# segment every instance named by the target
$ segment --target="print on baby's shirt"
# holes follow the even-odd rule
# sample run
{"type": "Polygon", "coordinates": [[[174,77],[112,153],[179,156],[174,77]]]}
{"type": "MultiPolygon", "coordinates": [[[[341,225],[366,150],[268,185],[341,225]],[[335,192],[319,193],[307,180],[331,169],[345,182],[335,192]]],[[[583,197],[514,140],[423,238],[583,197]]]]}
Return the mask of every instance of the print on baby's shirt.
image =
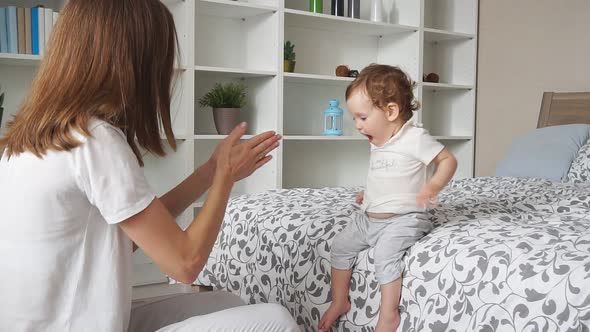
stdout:
{"type": "Polygon", "coordinates": [[[391,169],[393,169],[395,165],[395,161],[391,159],[380,159],[382,160],[378,160],[372,161],[370,167],[371,171],[381,170],[385,169],[385,171],[389,171],[391,167],[391,169]]]}

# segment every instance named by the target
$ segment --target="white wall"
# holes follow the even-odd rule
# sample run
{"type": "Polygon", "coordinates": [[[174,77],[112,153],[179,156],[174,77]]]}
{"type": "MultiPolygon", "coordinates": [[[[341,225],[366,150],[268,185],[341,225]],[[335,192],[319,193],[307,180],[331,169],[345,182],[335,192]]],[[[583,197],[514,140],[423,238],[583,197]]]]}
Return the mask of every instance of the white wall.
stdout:
{"type": "Polygon", "coordinates": [[[477,176],[492,175],[498,163],[508,150],[514,137],[535,128],[540,107],[541,98],[544,91],[590,91],[590,0],[480,0],[479,28],[476,160],[475,171],[477,176]]]}

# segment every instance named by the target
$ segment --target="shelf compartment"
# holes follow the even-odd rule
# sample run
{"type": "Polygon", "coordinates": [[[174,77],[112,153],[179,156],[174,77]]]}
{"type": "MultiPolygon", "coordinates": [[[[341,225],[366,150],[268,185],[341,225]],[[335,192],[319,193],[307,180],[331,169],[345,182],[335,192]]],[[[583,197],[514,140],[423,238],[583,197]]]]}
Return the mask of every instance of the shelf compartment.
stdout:
{"type": "Polygon", "coordinates": [[[204,15],[216,17],[236,19],[244,19],[266,14],[271,14],[277,11],[277,7],[260,4],[239,1],[221,0],[197,0],[196,10],[198,15],[204,15]]]}
{"type": "Polygon", "coordinates": [[[346,187],[364,185],[368,168],[370,149],[369,144],[366,139],[362,141],[343,140],[339,141],[318,141],[313,144],[303,141],[285,141],[283,145],[283,188],[314,188],[344,186],[346,187]]]}
{"type": "Polygon", "coordinates": [[[458,32],[469,34],[475,34],[476,32],[478,5],[478,1],[474,0],[424,0],[424,20],[425,28],[458,32]]]}
{"type": "Polygon", "coordinates": [[[3,106],[4,110],[0,126],[0,137],[4,136],[7,130],[6,125],[19,110],[23,102],[29,93],[31,86],[37,71],[37,67],[28,65],[7,65],[5,66],[0,64],[0,85],[5,95],[4,103],[3,106]]]}
{"type": "Polygon", "coordinates": [[[447,40],[443,42],[425,42],[424,49],[424,57],[423,70],[424,74],[435,73],[439,75],[440,79],[439,85],[432,86],[439,87],[455,88],[459,86],[472,86],[475,84],[476,62],[476,39],[455,39],[453,40],[447,40]]]}
{"type": "Polygon", "coordinates": [[[251,76],[240,79],[232,76],[225,72],[218,73],[214,72],[210,72],[205,75],[200,75],[196,71],[195,76],[195,112],[194,117],[195,139],[205,139],[212,140],[221,139],[226,136],[217,134],[214,124],[213,113],[211,107],[201,108],[197,101],[213,88],[216,83],[225,84],[229,82],[241,82],[246,85],[247,105],[241,109],[240,120],[248,123],[247,134],[260,133],[269,130],[276,130],[278,119],[278,76],[251,76]]]}
{"type": "Polygon", "coordinates": [[[261,74],[268,72],[277,72],[279,68],[279,47],[278,43],[279,21],[279,16],[276,12],[276,8],[263,5],[242,2],[223,0],[200,0],[197,5],[194,36],[195,40],[195,65],[199,67],[228,68],[233,68],[261,74]]]}
{"type": "MultiPolygon", "coordinates": [[[[327,19],[335,19],[340,21],[340,23],[325,23],[328,24],[346,24],[350,21],[362,31],[351,31],[354,33],[378,33],[381,28],[386,33],[391,33],[390,26],[410,27],[416,29],[420,25],[421,17],[421,2],[414,0],[383,0],[383,5],[385,14],[383,18],[384,23],[370,21],[370,0],[362,0],[360,3],[360,16],[357,20],[346,16],[338,16],[330,15],[331,11],[331,6],[330,1],[324,1],[323,12],[321,17],[327,19]]],[[[317,14],[309,12],[309,2],[298,0],[285,0],[285,13],[302,13],[317,14]]],[[[344,14],[346,15],[346,9],[344,14]]]]}
{"type": "Polygon", "coordinates": [[[351,34],[375,36],[379,36],[405,32],[416,32],[418,28],[413,26],[376,22],[358,19],[316,13],[312,13],[307,11],[292,9],[285,9],[285,26],[292,27],[300,27],[309,29],[329,31],[345,34],[351,34]]]}
{"type": "Polygon", "coordinates": [[[473,110],[475,106],[475,98],[474,90],[451,90],[438,91],[434,90],[427,90],[423,91],[422,106],[421,114],[424,127],[434,136],[439,136],[444,139],[471,139],[474,134],[474,126],[475,118],[473,110]]]}
{"type": "Polygon", "coordinates": [[[329,100],[334,99],[338,100],[341,108],[345,111],[343,118],[343,137],[348,137],[357,134],[357,131],[350,115],[346,112],[345,95],[346,86],[329,84],[323,85],[287,82],[284,84],[283,105],[283,132],[286,137],[290,137],[302,139],[305,137],[323,137],[324,129],[323,127],[324,119],[323,111],[328,107],[329,100]]]}
{"type": "Polygon", "coordinates": [[[338,31],[316,30],[309,27],[291,26],[285,28],[285,41],[290,41],[295,44],[295,50],[297,54],[296,73],[311,75],[307,77],[303,76],[296,78],[317,78],[334,77],[336,66],[341,65],[346,65],[352,70],[360,70],[372,63],[386,63],[398,66],[408,73],[412,78],[416,79],[419,73],[420,63],[419,49],[420,43],[420,34],[412,31],[406,31],[381,37],[337,32],[338,31]],[[305,52],[297,51],[298,50],[305,50],[305,52]]]}

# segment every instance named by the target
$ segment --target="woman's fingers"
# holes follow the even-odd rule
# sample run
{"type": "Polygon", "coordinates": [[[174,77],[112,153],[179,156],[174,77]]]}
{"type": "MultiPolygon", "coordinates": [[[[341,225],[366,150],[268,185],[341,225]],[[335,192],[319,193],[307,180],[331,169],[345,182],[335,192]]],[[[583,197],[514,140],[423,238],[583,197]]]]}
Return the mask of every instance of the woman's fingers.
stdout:
{"type": "Polygon", "coordinates": [[[274,136],[275,136],[275,132],[273,131],[268,131],[263,133],[262,133],[255,136],[243,143],[244,144],[249,148],[253,148],[257,146],[261,143],[274,136]]]}
{"type": "Polygon", "coordinates": [[[281,137],[280,135],[275,135],[261,142],[252,149],[255,156],[259,159],[266,155],[277,147],[279,146],[278,140],[279,141],[281,137]]]}
{"type": "Polygon", "coordinates": [[[232,131],[226,138],[227,142],[230,147],[235,145],[245,133],[247,126],[246,122],[242,122],[242,123],[235,127],[232,131]]]}
{"type": "Polygon", "coordinates": [[[267,163],[272,159],[272,156],[265,156],[265,157],[257,161],[255,167],[254,171],[255,171],[267,163]]]}
{"type": "Polygon", "coordinates": [[[275,141],[275,142],[268,146],[267,146],[265,150],[260,153],[257,154],[257,160],[258,160],[266,156],[280,145],[278,141],[275,141]]]}

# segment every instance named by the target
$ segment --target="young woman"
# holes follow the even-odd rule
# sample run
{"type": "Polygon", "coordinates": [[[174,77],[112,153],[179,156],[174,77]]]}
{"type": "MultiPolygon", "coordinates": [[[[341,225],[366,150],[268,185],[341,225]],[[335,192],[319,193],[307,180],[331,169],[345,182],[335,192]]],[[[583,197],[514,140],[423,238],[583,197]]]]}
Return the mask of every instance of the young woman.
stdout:
{"type": "MultiPolygon", "coordinates": [[[[131,258],[133,242],[155,261],[163,272],[182,282],[191,283],[205,264],[218,233],[233,183],[248,176],[270,160],[269,153],[277,147],[280,137],[272,132],[266,132],[240,144],[239,140],[246,130],[245,124],[238,126],[217,148],[209,160],[175,188],[161,197],[154,196],[142,172],[142,150],[161,155],[165,155],[158,129],[162,125],[169,145],[176,148],[170,117],[170,94],[177,40],[173,17],[159,0],[70,0],[61,13],[29,95],[0,143],[5,150],[0,163],[0,275],[0,331],[127,331],[131,313],[131,258]],[[208,189],[209,193],[202,210],[185,232],[177,226],[174,219],[208,189]]],[[[269,304],[234,308],[190,319],[162,329],[168,331],[210,329],[295,331],[297,327],[285,308],[269,304]]],[[[157,320],[158,312],[130,318],[145,329],[153,330],[186,318],[193,312],[212,312],[202,307],[197,310],[184,309],[185,314],[172,313],[157,320]]],[[[215,295],[209,295],[209,300],[200,302],[215,305],[215,295]]]]}

